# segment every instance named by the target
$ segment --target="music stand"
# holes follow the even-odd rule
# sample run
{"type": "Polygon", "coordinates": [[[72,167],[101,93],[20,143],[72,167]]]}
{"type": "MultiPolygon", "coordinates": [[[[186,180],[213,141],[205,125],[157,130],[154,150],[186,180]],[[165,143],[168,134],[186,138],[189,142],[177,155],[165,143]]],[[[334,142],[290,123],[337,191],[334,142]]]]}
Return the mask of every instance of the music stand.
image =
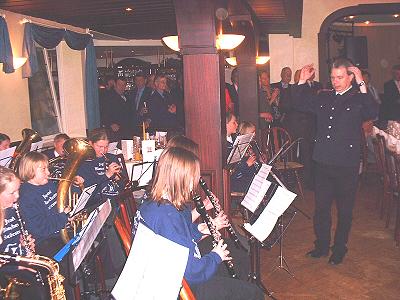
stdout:
{"type": "Polygon", "coordinates": [[[238,136],[235,140],[233,144],[233,147],[228,157],[227,161],[227,165],[232,165],[240,161],[245,154],[250,144],[250,143],[253,139],[254,135],[254,133],[249,133],[251,134],[242,135],[238,136]]]}
{"type": "Polygon", "coordinates": [[[13,157],[14,151],[15,153],[16,146],[0,151],[0,165],[6,167],[8,167],[13,157]]]}

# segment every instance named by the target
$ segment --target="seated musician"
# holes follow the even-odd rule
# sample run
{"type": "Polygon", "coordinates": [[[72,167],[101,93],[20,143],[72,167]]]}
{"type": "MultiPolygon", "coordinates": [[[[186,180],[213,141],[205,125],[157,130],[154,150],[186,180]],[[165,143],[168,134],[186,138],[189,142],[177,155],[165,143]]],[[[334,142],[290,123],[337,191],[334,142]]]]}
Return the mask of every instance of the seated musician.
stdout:
{"type": "MultiPolygon", "coordinates": [[[[22,236],[17,214],[13,206],[18,200],[19,194],[20,181],[16,174],[10,169],[0,166],[0,253],[22,256],[26,256],[28,253],[27,248],[30,252],[35,250],[35,241],[30,234],[25,242],[22,236]]],[[[0,263],[0,273],[30,283],[30,285],[26,287],[19,286],[20,295],[20,299],[48,299],[48,294],[42,285],[36,279],[34,271],[24,268],[5,264],[3,267],[0,263]]],[[[1,286],[6,286],[8,282],[1,282],[1,286]]],[[[0,281],[6,279],[0,277],[0,281]]]]}
{"type": "Polygon", "coordinates": [[[9,148],[10,146],[10,137],[7,135],[3,133],[0,133],[0,151],[3,150],[5,150],[9,148]]]}
{"type": "Polygon", "coordinates": [[[229,253],[222,239],[211,252],[201,257],[197,244],[197,242],[210,233],[205,223],[197,224],[192,223],[192,216],[188,205],[191,201],[192,192],[197,186],[200,176],[200,164],[198,158],[191,152],[180,148],[172,147],[166,149],[160,157],[153,184],[150,198],[141,205],[137,213],[134,224],[137,228],[139,221],[143,223],[156,233],[189,249],[189,256],[184,276],[198,300],[207,299],[264,299],[262,292],[256,287],[247,282],[226,277],[214,276],[221,261],[230,260],[229,253]]]}
{"type": "MultiPolygon", "coordinates": [[[[235,166],[234,171],[231,175],[231,191],[236,192],[241,192],[243,193],[247,191],[248,187],[256,172],[255,164],[256,160],[256,156],[252,153],[251,155],[245,155],[239,163],[235,166]]],[[[236,137],[236,133],[238,125],[235,115],[227,113],[226,118],[227,144],[227,157],[228,157],[233,148],[233,144],[236,137]]],[[[243,131],[238,133],[241,134],[252,133],[249,131],[252,127],[253,123],[248,127],[243,127],[243,131]]]]}
{"type": "MultiPolygon", "coordinates": [[[[226,244],[228,245],[231,255],[235,261],[235,265],[237,266],[236,271],[238,274],[239,278],[246,278],[249,272],[249,267],[247,251],[243,249],[247,247],[247,238],[236,233],[238,237],[240,242],[244,248],[238,246],[230,239],[226,240],[226,244]]],[[[170,139],[167,145],[167,148],[172,147],[176,147],[181,148],[187,150],[191,152],[197,156],[199,155],[199,147],[197,143],[190,139],[184,136],[180,135],[181,136],[176,136],[170,139]]],[[[212,245],[210,237],[202,240],[199,244],[200,251],[202,254],[210,252],[212,249],[212,245]]],[[[229,222],[228,218],[222,210],[214,220],[213,219],[214,223],[221,222],[221,224],[229,222]]],[[[203,201],[206,211],[210,210],[214,208],[211,202],[207,197],[203,201]]],[[[217,274],[223,276],[230,276],[225,267],[219,267],[217,274]]],[[[192,209],[192,221],[194,222],[201,216],[196,209],[192,209]]],[[[219,203],[218,198],[214,195],[215,200],[219,203]]]]}
{"type": "Polygon", "coordinates": [[[57,134],[54,138],[53,142],[54,146],[54,149],[49,149],[45,151],[41,152],[43,153],[47,156],[49,160],[58,157],[62,156],[61,157],[65,156],[63,146],[66,140],[70,139],[68,135],[64,133],[60,133],[62,134],[57,134]]]}
{"type": "MultiPolygon", "coordinates": [[[[64,244],[59,233],[60,230],[66,227],[68,221],[72,221],[68,217],[71,208],[67,206],[61,214],[57,210],[57,185],[48,179],[49,174],[47,156],[38,152],[27,152],[21,159],[19,167],[19,176],[23,182],[20,189],[20,203],[21,213],[26,224],[26,229],[32,234],[36,241],[36,252],[41,255],[52,257],[64,246],[64,244]]],[[[61,274],[65,277],[67,276],[67,268],[66,261],[62,261],[60,265],[61,274]]],[[[72,287],[65,280],[66,293],[72,297],[72,287]]]]}
{"type": "Polygon", "coordinates": [[[121,167],[116,156],[113,154],[108,153],[109,137],[106,129],[102,128],[98,128],[91,131],[88,138],[90,145],[95,149],[96,159],[86,161],[82,163],[77,172],[77,176],[75,178],[75,183],[83,184],[87,187],[96,184],[98,185],[97,190],[99,193],[96,197],[97,201],[102,198],[107,199],[113,198],[118,195],[120,191],[123,187],[120,187],[120,183],[116,179],[117,174],[120,172],[121,167]]]}

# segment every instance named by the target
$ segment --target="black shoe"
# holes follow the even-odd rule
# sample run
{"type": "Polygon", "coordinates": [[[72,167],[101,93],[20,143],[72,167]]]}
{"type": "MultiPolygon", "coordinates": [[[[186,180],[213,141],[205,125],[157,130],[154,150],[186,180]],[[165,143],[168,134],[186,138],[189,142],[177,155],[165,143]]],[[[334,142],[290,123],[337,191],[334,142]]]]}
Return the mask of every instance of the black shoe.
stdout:
{"type": "Polygon", "coordinates": [[[323,250],[316,248],[312,250],[307,253],[306,252],[306,256],[308,256],[314,258],[318,258],[327,256],[329,252],[329,250],[323,250]]]}
{"type": "Polygon", "coordinates": [[[333,253],[330,257],[328,263],[332,265],[336,265],[341,264],[345,256],[347,251],[342,251],[340,252],[333,252],[333,253]]]}

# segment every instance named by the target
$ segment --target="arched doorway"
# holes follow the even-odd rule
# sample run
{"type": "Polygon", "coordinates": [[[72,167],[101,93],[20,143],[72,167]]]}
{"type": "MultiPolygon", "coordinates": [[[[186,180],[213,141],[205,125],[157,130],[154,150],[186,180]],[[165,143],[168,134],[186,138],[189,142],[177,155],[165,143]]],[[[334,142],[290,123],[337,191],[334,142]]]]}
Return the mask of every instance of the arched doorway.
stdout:
{"type": "Polygon", "coordinates": [[[362,4],[355,6],[346,7],[338,10],[329,15],[324,21],[321,26],[320,31],[318,34],[318,43],[319,65],[319,74],[321,82],[328,82],[329,78],[329,71],[328,50],[327,48],[329,36],[330,38],[329,29],[334,22],[347,16],[371,15],[384,14],[392,14],[399,13],[400,9],[400,3],[386,3],[384,4],[362,4]]]}

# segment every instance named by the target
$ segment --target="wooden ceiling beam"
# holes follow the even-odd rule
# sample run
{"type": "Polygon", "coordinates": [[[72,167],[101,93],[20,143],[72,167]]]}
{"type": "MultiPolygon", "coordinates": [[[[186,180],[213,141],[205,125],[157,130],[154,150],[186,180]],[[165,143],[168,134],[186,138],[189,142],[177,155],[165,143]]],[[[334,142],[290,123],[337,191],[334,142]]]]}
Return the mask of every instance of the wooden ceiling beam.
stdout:
{"type": "Polygon", "coordinates": [[[301,36],[302,30],[302,26],[303,4],[303,0],[283,0],[283,2],[287,16],[287,19],[289,34],[295,38],[300,38],[301,36]]]}

